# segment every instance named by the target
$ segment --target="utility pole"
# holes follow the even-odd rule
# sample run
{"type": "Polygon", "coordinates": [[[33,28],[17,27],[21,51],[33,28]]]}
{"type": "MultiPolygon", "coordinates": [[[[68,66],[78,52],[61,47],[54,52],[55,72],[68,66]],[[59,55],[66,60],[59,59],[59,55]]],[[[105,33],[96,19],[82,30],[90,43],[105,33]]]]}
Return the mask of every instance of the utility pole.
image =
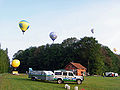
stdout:
{"type": "Polygon", "coordinates": [[[88,75],[90,70],[89,67],[89,58],[88,60],[88,75]]]}

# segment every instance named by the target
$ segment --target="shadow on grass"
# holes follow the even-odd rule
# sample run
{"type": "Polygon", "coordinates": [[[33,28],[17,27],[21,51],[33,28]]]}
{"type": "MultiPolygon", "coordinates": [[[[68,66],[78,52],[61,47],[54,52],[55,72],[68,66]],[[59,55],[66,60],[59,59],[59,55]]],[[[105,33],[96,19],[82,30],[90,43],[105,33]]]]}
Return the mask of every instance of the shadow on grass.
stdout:
{"type": "MultiPolygon", "coordinates": [[[[34,81],[28,78],[4,78],[6,79],[10,79],[14,80],[25,81],[38,82],[46,83],[57,84],[57,81],[52,81],[40,80],[39,79],[34,81]]],[[[61,84],[74,84],[79,85],[75,82],[67,82],[67,81],[61,84]]]]}
{"type": "MultiPolygon", "coordinates": [[[[39,84],[39,82],[44,84],[41,85],[45,86],[43,85],[51,85],[52,83],[53,88],[55,88],[56,90],[56,88],[60,89],[64,89],[64,84],[57,84],[57,82],[55,81],[48,81],[40,80],[36,80],[34,81],[28,78],[5,78],[3,79],[8,79],[17,81],[21,82],[25,81],[26,82],[30,82],[34,84],[34,82],[38,82],[39,84]]],[[[40,90],[41,90],[41,89],[40,88],[40,90]]]]}
{"type": "Polygon", "coordinates": [[[23,82],[23,80],[27,81],[31,81],[31,79],[23,78],[4,78],[7,79],[18,80],[22,80],[23,82]]]}
{"type": "MultiPolygon", "coordinates": [[[[34,80],[38,82],[49,83],[54,84],[61,85],[56,82],[58,81],[52,81],[40,80],[34,80]]],[[[72,82],[66,81],[60,84],[69,84],[70,86],[70,84],[73,85],[71,84],[78,85],[76,82],[72,82]]],[[[30,79],[29,79],[29,80],[33,81],[30,79]]]]}

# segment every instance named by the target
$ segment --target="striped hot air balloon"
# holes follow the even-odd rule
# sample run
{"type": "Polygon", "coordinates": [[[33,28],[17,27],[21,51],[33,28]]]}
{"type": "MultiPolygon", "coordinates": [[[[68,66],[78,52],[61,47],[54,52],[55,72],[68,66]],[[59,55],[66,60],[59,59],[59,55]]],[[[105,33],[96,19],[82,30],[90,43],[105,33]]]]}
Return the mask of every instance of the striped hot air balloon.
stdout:
{"type": "Polygon", "coordinates": [[[30,26],[29,22],[25,21],[27,20],[23,20],[19,22],[19,26],[23,33],[24,35],[24,33],[30,26]]]}

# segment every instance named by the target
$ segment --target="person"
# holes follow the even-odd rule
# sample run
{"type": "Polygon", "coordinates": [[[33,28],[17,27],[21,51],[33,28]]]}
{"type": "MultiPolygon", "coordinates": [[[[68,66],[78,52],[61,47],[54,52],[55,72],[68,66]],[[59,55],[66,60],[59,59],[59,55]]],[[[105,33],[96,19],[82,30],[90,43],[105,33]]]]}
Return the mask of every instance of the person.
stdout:
{"type": "Polygon", "coordinates": [[[114,74],[112,72],[112,77],[114,77],[114,74]]]}
{"type": "Polygon", "coordinates": [[[105,75],[104,74],[103,72],[103,79],[105,75]]]}
{"type": "Polygon", "coordinates": [[[26,73],[27,74],[28,74],[27,70],[26,73]]]}

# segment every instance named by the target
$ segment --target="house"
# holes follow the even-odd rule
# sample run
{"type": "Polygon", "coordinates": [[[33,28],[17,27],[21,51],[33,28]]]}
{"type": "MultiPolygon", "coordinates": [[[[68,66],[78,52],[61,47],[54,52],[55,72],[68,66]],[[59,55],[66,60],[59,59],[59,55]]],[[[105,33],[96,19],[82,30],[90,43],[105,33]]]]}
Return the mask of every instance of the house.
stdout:
{"type": "Polygon", "coordinates": [[[67,70],[72,70],[74,73],[75,74],[79,76],[83,76],[81,75],[86,76],[86,72],[87,68],[86,68],[79,63],[75,63],[71,62],[70,63],[66,65],[64,69],[67,70]]]}

